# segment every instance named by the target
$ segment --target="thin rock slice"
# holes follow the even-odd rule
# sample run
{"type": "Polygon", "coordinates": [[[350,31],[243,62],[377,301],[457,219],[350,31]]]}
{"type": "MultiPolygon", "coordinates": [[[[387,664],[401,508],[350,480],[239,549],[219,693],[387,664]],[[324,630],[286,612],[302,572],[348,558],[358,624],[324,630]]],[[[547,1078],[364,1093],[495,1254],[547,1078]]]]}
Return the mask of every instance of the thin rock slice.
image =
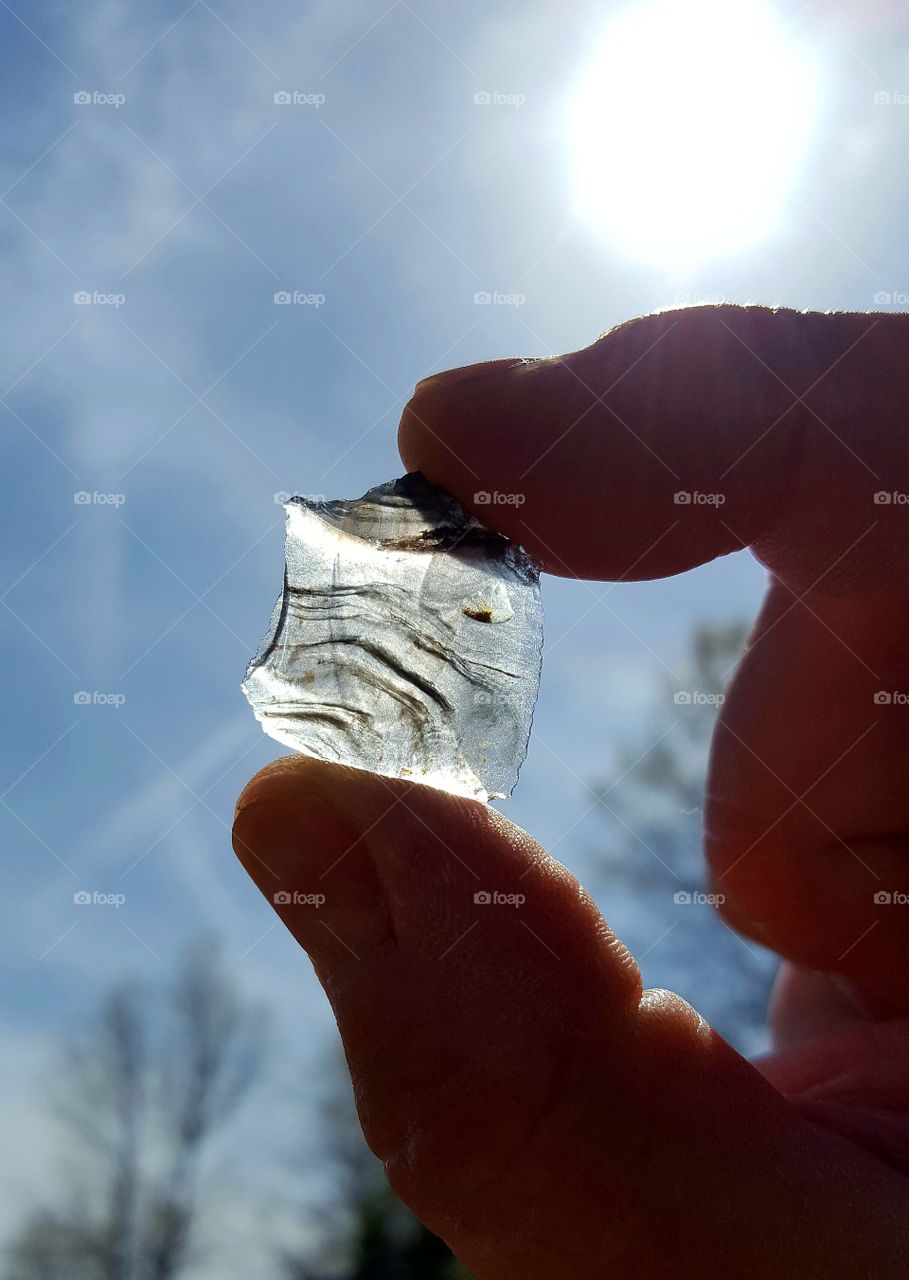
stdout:
{"type": "Polygon", "coordinates": [[[307,755],[391,777],[408,779],[483,801],[510,795],[525,756],[540,679],[543,627],[538,567],[520,546],[485,528],[449,494],[414,473],[374,488],[360,499],[317,502],[294,496],[286,504],[285,577],[268,632],[247,671],[243,689],[265,731],[280,742],[307,755]]]}

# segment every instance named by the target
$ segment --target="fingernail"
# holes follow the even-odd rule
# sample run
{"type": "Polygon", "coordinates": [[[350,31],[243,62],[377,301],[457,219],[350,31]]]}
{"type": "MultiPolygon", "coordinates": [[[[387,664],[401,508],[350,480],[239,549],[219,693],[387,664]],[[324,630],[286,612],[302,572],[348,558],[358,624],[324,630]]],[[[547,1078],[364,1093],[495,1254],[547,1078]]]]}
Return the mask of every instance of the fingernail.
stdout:
{"type": "Polygon", "coordinates": [[[233,829],[233,843],[237,856],[290,931],[315,962],[319,976],[362,961],[391,931],[387,902],[369,850],[369,831],[363,831],[355,815],[340,808],[320,784],[319,769],[304,767],[265,772],[253,781],[240,797],[233,829]]]}
{"type": "Polygon", "coordinates": [[[520,357],[483,362],[447,370],[420,380],[416,384],[414,394],[420,395],[433,390],[452,387],[463,383],[472,382],[518,367],[529,362],[520,357]]]}

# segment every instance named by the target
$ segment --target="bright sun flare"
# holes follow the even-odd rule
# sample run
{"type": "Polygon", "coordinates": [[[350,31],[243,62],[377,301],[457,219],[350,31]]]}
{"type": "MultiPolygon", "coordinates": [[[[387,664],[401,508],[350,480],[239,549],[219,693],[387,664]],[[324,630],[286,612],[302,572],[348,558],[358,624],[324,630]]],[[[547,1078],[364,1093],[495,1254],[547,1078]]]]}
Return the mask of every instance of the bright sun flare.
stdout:
{"type": "Polygon", "coordinates": [[[624,255],[655,265],[690,266],[751,247],[775,232],[812,136],[819,100],[819,79],[813,58],[788,34],[781,17],[769,0],[637,0],[614,19],[572,96],[569,123],[576,213],[624,255]]]}

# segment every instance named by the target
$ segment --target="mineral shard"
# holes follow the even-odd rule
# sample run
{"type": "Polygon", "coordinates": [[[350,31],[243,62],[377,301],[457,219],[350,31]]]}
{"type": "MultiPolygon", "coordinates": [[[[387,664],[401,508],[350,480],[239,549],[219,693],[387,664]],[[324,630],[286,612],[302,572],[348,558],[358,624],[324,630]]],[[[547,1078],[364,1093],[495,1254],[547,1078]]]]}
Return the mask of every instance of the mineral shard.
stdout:
{"type": "Polygon", "coordinates": [[[286,503],[285,577],[268,632],[247,671],[243,689],[265,731],[280,742],[307,755],[387,776],[415,781],[483,801],[510,795],[525,756],[540,679],[543,622],[538,567],[520,546],[487,529],[448,494],[414,473],[374,488],[359,499],[318,502],[295,496],[286,503]]]}

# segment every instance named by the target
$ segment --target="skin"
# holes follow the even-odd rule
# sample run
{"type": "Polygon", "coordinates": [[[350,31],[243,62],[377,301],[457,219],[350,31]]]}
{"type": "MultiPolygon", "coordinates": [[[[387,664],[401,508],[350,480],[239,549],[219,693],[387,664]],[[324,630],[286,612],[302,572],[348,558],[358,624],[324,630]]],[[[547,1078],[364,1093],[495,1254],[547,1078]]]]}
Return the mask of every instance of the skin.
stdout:
{"type": "Polygon", "coordinates": [[[756,1065],[743,1060],[676,994],[642,991],[637,966],[578,883],[527,834],[479,803],[298,757],[277,761],[249,782],[239,800],[233,841],[239,857],[270,901],[278,890],[325,893],[325,906],[281,905],[275,909],[310,956],[340,1024],[365,1135],[399,1194],[482,1280],[654,1280],[720,1276],[746,1280],[904,1280],[909,1271],[909,905],[875,903],[876,892],[909,893],[909,703],[875,701],[879,691],[909,694],[909,506],[874,503],[877,491],[909,491],[909,316],[801,313],[724,305],[640,317],[568,356],[533,362],[495,361],[421,382],[401,418],[401,458],[531,551],[551,574],[607,580],[665,577],[747,545],[769,570],[769,590],[715,730],[705,812],[705,858],[729,924],[785,958],[770,1014],[777,1050],[756,1065]],[[522,908],[474,908],[473,892],[485,886],[526,894],[522,908]],[[476,505],[475,492],[522,493],[522,505],[476,505]],[[676,491],[724,495],[723,504],[673,502],[676,491]]]}

